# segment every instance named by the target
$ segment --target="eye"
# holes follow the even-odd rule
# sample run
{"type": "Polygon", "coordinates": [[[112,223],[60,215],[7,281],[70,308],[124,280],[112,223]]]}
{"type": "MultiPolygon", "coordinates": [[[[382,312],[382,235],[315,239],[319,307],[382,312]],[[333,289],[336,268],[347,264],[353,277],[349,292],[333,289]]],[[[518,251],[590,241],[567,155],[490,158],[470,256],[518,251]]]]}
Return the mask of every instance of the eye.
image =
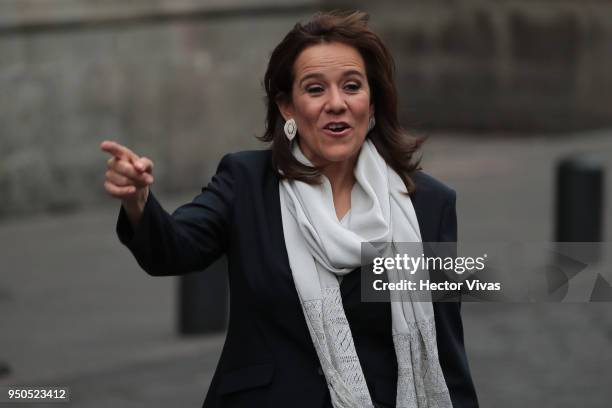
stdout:
{"type": "Polygon", "coordinates": [[[311,94],[314,94],[319,93],[323,91],[323,87],[319,85],[310,85],[306,87],[306,91],[311,94]]]}
{"type": "Polygon", "coordinates": [[[361,83],[357,82],[350,82],[345,85],[345,89],[352,92],[358,91],[361,87],[361,83]]]}

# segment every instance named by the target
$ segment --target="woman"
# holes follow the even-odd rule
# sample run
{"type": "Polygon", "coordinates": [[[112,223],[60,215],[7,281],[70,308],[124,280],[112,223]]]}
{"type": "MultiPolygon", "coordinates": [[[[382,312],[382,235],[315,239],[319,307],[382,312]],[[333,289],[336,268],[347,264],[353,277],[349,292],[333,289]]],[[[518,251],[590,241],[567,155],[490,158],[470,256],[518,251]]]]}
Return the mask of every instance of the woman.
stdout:
{"type": "Polygon", "coordinates": [[[267,130],[261,140],[272,143],[269,150],[241,152],[224,156],[210,184],[192,201],[170,215],[162,209],[151,191],[153,162],[113,142],[104,142],[101,148],[111,154],[105,184],[106,192],[122,200],[117,227],[119,238],[133,253],[141,267],[153,276],[174,275],[204,269],[224,252],[228,259],[231,313],[225,346],[203,407],[475,407],[477,402],[465,355],[458,303],[412,303],[409,297],[391,303],[364,303],[359,297],[361,242],[376,241],[399,242],[456,241],[455,192],[416,169],[412,156],[421,142],[404,134],[398,123],[392,57],[381,41],[367,26],[366,13],[319,13],[305,24],[297,24],[272,53],[264,81],[267,97],[267,130]]]}

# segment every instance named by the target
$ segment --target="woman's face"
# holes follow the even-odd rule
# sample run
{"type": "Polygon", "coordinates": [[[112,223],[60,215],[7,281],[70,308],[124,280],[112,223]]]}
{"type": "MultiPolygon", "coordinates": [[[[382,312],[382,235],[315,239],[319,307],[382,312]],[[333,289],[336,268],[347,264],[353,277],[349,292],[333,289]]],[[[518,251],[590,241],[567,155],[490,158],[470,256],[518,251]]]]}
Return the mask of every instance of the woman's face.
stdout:
{"type": "Polygon", "coordinates": [[[370,91],[367,79],[364,60],[356,48],[342,43],[334,42],[314,45],[303,50],[295,61],[293,69],[294,75],[291,101],[285,104],[279,103],[279,108],[285,120],[295,119],[298,130],[298,142],[303,153],[314,165],[323,166],[356,158],[366,137],[369,119],[374,113],[373,106],[370,102],[370,91]]]}

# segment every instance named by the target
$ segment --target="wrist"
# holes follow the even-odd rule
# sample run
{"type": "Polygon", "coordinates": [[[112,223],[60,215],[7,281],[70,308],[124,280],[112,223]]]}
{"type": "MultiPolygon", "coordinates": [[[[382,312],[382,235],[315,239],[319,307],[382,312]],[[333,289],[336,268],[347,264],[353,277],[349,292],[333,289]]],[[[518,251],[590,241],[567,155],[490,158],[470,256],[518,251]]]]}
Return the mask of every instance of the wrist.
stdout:
{"type": "Polygon", "coordinates": [[[132,199],[126,199],[122,200],[122,205],[133,227],[137,226],[142,216],[148,197],[149,192],[149,188],[147,187],[138,192],[138,194],[132,199]]]}

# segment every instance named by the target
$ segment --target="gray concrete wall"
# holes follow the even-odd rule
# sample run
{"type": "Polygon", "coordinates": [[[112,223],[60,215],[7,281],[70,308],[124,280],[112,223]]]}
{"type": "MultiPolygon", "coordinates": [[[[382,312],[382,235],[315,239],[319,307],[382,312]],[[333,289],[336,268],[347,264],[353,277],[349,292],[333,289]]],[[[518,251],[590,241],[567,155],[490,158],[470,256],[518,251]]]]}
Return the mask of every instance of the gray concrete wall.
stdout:
{"type": "Polygon", "coordinates": [[[500,0],[496,2],[475,0],[434,0],[326,2],[311,0],[215,0],[101,1],[89,0],[6,0],[0,3],[0,218],[40,211],[63,211],[91,205],[106,199],[102,189],[105,157],[97,150],[102,139],[116,139],[156,162],[156,190],[196,192],[211,176],[223,152],[262,147],[253,137],[263,132],[264,108],[261,83],[269,52],[297,20],[322,7],[355,7],[371,11],[373,27],[384,37],[397,59],[402,122],[408,127],[480,130],[559,131],[612,125],[612,77],[608,72],[612,62],[612,2],[591,0],[500,0]]]}

